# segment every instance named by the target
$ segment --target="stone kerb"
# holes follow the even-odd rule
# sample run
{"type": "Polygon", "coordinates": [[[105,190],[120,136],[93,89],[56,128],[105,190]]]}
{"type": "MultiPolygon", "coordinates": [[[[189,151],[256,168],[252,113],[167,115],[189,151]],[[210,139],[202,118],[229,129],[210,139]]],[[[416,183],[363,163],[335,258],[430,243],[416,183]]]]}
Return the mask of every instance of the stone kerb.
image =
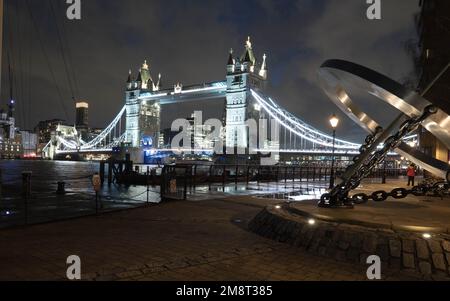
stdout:
{"type": "Polygon", "coordinates": [[[249,223],[249,229],[255,233],[270,239],[304,249],[312,253],[340,261],[366,265],[367,256],[378,255],[381,259],[383,268],[402,271],[419,275],[425,279],[441,279],[450,280],[450,236],[446,234],[436,234],[427,240],[419,233],[379,228],[335,222],[328,220],[312,219],[308,217],[292,213],[289,209],[289,204],[276,207],[272,206],[264,209],[249,223]]]}

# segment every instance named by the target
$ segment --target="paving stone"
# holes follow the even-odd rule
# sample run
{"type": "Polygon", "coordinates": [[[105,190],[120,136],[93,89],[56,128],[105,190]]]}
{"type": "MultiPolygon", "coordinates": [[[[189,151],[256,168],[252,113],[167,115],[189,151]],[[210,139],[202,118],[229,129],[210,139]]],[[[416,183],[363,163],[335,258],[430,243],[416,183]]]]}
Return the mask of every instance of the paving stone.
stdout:
{"type": "Polygon", "coordinates": [[[339,227],[333,234],[332,240],[333,242],[337,242],[341,241],[341,238],[343,234],[340,230],[339,227]]]}
{"type": "Polygon", "coordinates": [[[341,241],[338,243],[338,247],[342,250],[347,250],[349,248],[350,244],[349,242],[341,241]]]}
{"type": "Polygon", "coordinates": [[[96,273],[91,273],[87,274],[83,274],[81,275],[82,280],[95,280],[98,276],[98,274],[96,273]]]}
{"type": "Polygon", "coordinates": [[[425,260],[429,259],[430,253],[429,251],[427,242],[424,240],[416,240],[416,243],[417,255],[419,259],[423,259],[425,260]]]}
{"type": "Polygon", "coordinates": [[[326,229],[325,233],[325,237],[330,238],[328,239],[332,239],[334,236],[334,234],[336,231],[332,229],[326,229]]]}
{"type": "Polygon", "coordinates": [[[413,254],[407,253],[403,253],[403,266],[406,268],[415,269],[415,259],[413,254]]]}
{"type": "Polygon", "coordinates": [[[345,261],[346,259],[346,252],[342,250],[338,250],[336,253],[335,258],[338,261],[345,261]]]}
{"type": "Polygon", "coordinates": [[[446,271],[447,269],[444,257],[444,255],[439,253],[436,253],[432,255],[433,264],[435,268],[439,270],[446,271]]]}
{"type": "Polygon", "coordinates": [[[391,257],[389,261],[389,266],[393,269],[397,270],[401,268],[402,266],[401,260],[402,259],[398,258],[391,257]]]}
{"type": "Polygon", "coordinates": [[[320,245],[325,247],[327,248],[333,245],[331,238],[326,237],[322,237],[321,242],[320,240],[320,245]]]}
{"type": "Polygon", "coordinates": [[[351,241],[351,246],[355,248],[360,248],[362,244],[362,235],[359,233],[355,233],[352,238],[351,241]]]}
{"type": "Polygon", "coordinates": [[[363,245],[363,249],[365,252],[372,253],[372,254],[376,251],[377,247],[377,236],[373,234],[374,235],[369,235],[364,238],[363,245]]]}
{"type": "Polygon", "coordinates": [[[308,252],[312,252],[313,253],[317,252],[318,249],[320,244],[320,238],[314,238],[311,242],[308,247],[308,252]]]}
{"type": "Polygon", "coordinates": [[[358,262],[360,257],[360,253],[359,249],[355,248],[350,248],[347,252],[346,258],[347,256],[348,261],[354,262],[358,262]]]}
{"type": "Polygon", "coordinates": [[[327,248],[323,246],[321,246],[320,248],[319,246],[318,254],[321,256],[326,256],[326,252],[327,248]]]}
{"type": "Polygon", "coordinates": [[[94,279],[97,281],[115,281],[119,279],[116,275],[101,275],[94,279]]]}
{"type": "Polygon", "coordinates": [[[143,275],[141,271],[126,271],[128,272],[124,272],[116,274],[116,276],[120,279],[129,278],[143,275]]]}
{"type": "Polygon", "coordinates": [[[431,240],[428,240],[428,244],[430,248],[432,253],[443,253],[443,251],[441,245],[438,241],[429,239],[431,240]]]}
{"type": "Polygon", "coordinates": [[[399,240],[390,240],[389,243],[389,247],[391,256],[396,258],[400,258],[401,256],[401,244],[399,240]]]}
{"type": "Polygon", "coordinates": [[[402,242],[402,251],[405,252],[409,253],[413,253],[415,252],[414,247],[414,241],[409,239],[403,239],[402,242]]]}
{"type": "Polygon", "coordinates": [[[381,258],[382,262],[386,262],[389,258],[389,250],[388,245],[382,244],[377,246],[376,255],[377,255],[381,258]]]}
{"type": "Polygon", "coordinates": [[[367,260],[369,256],[374,255],[372,254],[367,253],[364,253],[360,254],[360,264],[365,265],[367,264],[367,260]]]}
{"type": "Polygon", "coordinates": [[[442,242],[442,246],[443,248],[446,252],[450,252],[450,241],[445,240],[442,242]]]}
{"type": "Polygon", "coordinates": [[[343,232],[341,236],[340,237],[340,241],[349,242],[349,243],[351,242],[353,237],[356,234],[352,232],[349,232],[352,230],[344,232],[343,232]]]}
{"type": "Polygon", "coordinates": [[[419,268],[420,272],[424,275],[431,275],[432,273],[432,267],[430,263],[425,261],[421,261],[420,263],[419,261],[419,268]]]}

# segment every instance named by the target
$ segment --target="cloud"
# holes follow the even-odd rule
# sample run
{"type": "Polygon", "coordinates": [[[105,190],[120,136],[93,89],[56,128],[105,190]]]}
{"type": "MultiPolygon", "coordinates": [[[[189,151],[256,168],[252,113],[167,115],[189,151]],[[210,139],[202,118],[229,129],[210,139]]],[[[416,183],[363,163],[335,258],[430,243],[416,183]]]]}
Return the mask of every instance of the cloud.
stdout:
{"type": "MultiPolygon", "coordinates": [[[[241,1],[161,0],[95,0],[83,1],[82,21],[68,21],[65,17],[65,3],[53,0],[60,23],[64,20],[68,44],[73,62],[72,68],[76,76],[79,88],[78,98],[89,100],[91,124],[97,127],[106,126],[124,104],[125,79],[129,68],[135,73],[144,60],[148,59],[153,77],[162,72],[165,88],[179,82],[186,85],[224,79],[228,50],[233,47],[238,54],[242,51],[245,38],[251,34],[257,56],[261,59],[263,52],[268,54],[270,88],[267,92],[289,110],[320,129],[327,130],[327,117],[337,109],[316,84],[316,72],[321,63],[328,58],[349,59],[368,66],[399,80],[412,71],[412,64],[404,49],[403,43],[415,35],[413,16],[418,8],[416,2],[408,0],[383,1],[383,20],[370,22],[365,17],[365,0],[288,0],[284,1],[256,0],[241,1]]],[[[61,104],[68,108],[68,121],[73,123],[74,115],[72,96],[68,85],[54,24],[47,1],[41,2],[30,1],[50,62],[63,96],[59,97],[37,38],[36,31],[27,20],[29,16],[25,6],[25,0],[12,1],[11,9],[16,9],[23,23],[11,27],[7,21],[6,30],[32,42],[32,48],[15,40],[15,61],[28,62],[27,58],[32,57],[31,68],[17,66],[16,77],[23,78],[23,87],[31,87],[30,95],[18,100],[18,111],[30,112],[19,119],[19,126],[31,127],[40,120],[59,116],[65,119],[61,104]]],[[[189,116],[193,110],[206,110],[206,116],[223,116],[223,102],[213,101],[172,107],[163,110],[166,127],[172,119],[189,116]]],[[[355,133],[353,123],[347,119],[342,125],[341,134],[347,138],[357,141],[364,132],[355,133]]],[[[8,81],[3,77],[3,87],[8,86],[8,81]]],[[[3,88],[2,99],[9,97],[3,88]]],[[[6,18],[13,21],[11,13],[6,18]]]]}

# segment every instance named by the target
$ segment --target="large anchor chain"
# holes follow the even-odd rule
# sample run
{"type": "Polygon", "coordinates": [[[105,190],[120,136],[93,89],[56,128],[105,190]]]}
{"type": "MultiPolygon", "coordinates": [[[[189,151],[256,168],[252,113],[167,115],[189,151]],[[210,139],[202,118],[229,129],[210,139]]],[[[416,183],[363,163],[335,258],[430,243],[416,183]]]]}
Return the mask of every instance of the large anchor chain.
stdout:
{"type": "MultiPolygon", "coordinates": [[[[396,121],[385,131],[379,126],[374,133],[367,136],[364,143],[359,150],[360,154],[353,158],[353,164],[347,167],[346,171],[342,177],[342,182],[333,188],[330,192],[323,195],[319,203],[319,207],[332,208],[353,208],[354,204],[359,204],[364,203],[370,200],[379,201],[383,201],[391,196],[397,199],[406,198],[409,194],[420,195],[424,195],[432,190],[437,191],[439,187],[442,191],[450,189],[448,182],[449,182],[450,172],[447,176],[447,182],[431,185],[420,185],[415,187],[411,190],[407,190],[402,188],[397,188],[390,192],[378,191],[369,196],[365,194],[359,194],[349,197],[350,192],[360,186],[362,180],[371,174],[376,167],[384,161],[389,152],[394,150],[402,143],[402,139],[417,129],[423,121],[432,115],[437,113],[438,109],[432,105],[426,107],[420,116],[410,118],[403,122],[396,133],[388,137],[387,136],[392,131],[396,121]],[[382,149],[376,150],[379,144],[384,142],[382,149]]],[[[403,114],[396,119],[404,118],[403,114]]]]}

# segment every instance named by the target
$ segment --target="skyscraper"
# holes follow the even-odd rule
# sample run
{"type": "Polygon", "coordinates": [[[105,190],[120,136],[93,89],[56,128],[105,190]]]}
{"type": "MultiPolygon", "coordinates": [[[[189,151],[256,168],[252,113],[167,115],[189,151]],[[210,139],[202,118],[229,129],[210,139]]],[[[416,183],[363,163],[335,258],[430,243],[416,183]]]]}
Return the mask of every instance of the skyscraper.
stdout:
{"type": "Polygon", "coordinates": [[[77,102],[76,105],[76,127],[77,131],[81,134],[82,139],[86,139],[88,136],[89,131],[88,114],[89,105],[88,103],[83,101],[84,102],[77,102]]]}

